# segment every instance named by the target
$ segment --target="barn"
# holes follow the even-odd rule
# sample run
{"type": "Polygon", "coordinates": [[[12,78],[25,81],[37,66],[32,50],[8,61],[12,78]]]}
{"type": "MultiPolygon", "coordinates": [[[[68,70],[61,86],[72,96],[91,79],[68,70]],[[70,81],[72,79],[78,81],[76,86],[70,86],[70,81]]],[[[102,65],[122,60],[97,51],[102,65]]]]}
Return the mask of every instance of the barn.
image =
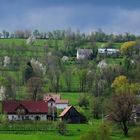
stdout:
{"type": "Polygon", "coordinates": [[[61,121],[65,121],[69,123],[82,123],[86,121],[85,117],[78,112],[75,107],[71,106],[67,106],[69,107],[65,108],[59,116],[59,117],[61,121]]]}

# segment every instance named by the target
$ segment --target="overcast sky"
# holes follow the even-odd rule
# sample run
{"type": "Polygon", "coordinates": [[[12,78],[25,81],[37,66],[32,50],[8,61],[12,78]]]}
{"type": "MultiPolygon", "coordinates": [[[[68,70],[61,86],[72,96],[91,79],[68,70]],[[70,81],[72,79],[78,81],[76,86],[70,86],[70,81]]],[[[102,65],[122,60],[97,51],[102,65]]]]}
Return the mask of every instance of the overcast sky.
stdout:
{"type": "Polygon", "coordinates": [[[128,32],[138,34],[140,34],[140,0],[0,0],[0,30],[5,29],[11,31],[18,29],[29,29],[31,30],[38,29],[42,31],[47,31],[57,29],[66,29],[70,27],[74,30],[78,29],[82,32],[90,32],[96,30],[100,28],[105,32],[112,33],[123,33],[128,32]]]}

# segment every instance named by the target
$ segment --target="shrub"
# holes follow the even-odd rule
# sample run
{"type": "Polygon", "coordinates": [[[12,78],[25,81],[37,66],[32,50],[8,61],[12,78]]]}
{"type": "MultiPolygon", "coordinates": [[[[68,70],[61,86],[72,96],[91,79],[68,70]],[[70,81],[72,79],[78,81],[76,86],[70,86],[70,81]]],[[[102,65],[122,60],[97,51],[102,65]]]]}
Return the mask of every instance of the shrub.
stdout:
{"type": "Polygon", "coordinates": [[[58,131],[61,135],[66,135],[67,133],[67,129],[66,122],[62,121],[57,123],[57,127],[56,127],[58,131]]]}
{"type": "Polygon", "coordinates": [[[89,101],[87,97],[85,96],[87,95],[84,95],[80,96],[80,97],[78,101],[78,103],[80,107],[85,107],[86,109],[89,105],[89,101]]]}
{"type": "Polygon", "coordinates": [[[82,136],[81,136],[80,140],[98,140],[98,136],[97,131],[95,131],[94,129],[90,131],[86,134],[82,136]]]}
{"type": "Polygon", "coordinates": [[[81,136],[80,140],[110,140],[110,130],[107,124],[105,123],[101,124],[95,131],[95,129],[91,130],[86,134],[82,136],[81,136]]]}
{"type": "Polygon", "coordinates": [[[102,140],[110,140],[110,129],[108,125],[109,124],[104,123],[100,125],[98,129],[99,139],[102,140]]]}
{"type": "Polygon", "coordinates": [[[0,122],[3,123],[7,123],[8,119],[7,121],[7,115],[5,114],[0,114],[0,122]]]}
{"type": "Polygon", "coordinates": [[[132,139],[133,140],[140,140],[140,128],[135,128],[133,132],[132,139]]]}

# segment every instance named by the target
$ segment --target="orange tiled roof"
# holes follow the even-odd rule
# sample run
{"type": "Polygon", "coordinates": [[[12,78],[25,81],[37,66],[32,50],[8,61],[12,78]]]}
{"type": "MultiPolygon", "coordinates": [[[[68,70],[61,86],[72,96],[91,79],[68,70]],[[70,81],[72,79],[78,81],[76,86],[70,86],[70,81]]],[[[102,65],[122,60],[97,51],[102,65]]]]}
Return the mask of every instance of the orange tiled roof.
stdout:
{"type": "Polygon", "coordinates": [[[67,100],[61,100],[61,99],[60,95],[54,94],[46,94],[48,95],[44,95],[44,100],[46,101],[50,101],[48,100],[53,99],[54,100],[56,104],[68,104],[69,101],[67,100]]]}
{"type": "Polygon", "coordinates": [[[53,98],[55,100],[60,100],[60,95],[52,94],[46,94],[48,95],[44,95],[44,100],[50,100],[50,98],[53,98]]]}

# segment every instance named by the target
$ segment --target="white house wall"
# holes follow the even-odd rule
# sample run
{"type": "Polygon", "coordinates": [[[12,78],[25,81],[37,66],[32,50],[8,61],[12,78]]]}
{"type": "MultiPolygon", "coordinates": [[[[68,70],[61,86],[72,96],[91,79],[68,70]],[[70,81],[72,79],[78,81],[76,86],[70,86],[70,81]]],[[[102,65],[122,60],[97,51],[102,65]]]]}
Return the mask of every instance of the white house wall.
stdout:
{"type": "Polygon", "coordinates": [[[12,114],[8,115],[8,120],[11,121],[23,120],[36,120],[37,115],[39,117],[41,121],[47,120],[47,115],[43,114],[37,114],[31,115],[33,114],[27,115],[19,115],[12,114]],[[28,116],[28,119],[27,118],[28,116]]]}
{"type": "Polygon", "coordinates": [[[55,102],[53,101],[49,101],[48,103],[48,107],[54,106],[55,108],[55,102]]]}
{"type": "Polygon", "coordinates": [[[77,51],[77,57],[78,61],[80,59],[85,59],[86,55],[85,57],[85,54],[82,54],[77,51]]]}
{"type": "Polygon", "coordinates": [[[64,109],[69,106],[68,105],[67,103],[56,103],[52,101],[49,101],[48,103],[48,107],[52,107],[52,106],[57,108],[58,109],[64,109]]]}
{"type": "Polygon", "coordinates": [[[56,104],[56,108],[59,109],[64,109],[69,106],[68,105],[68,104],[56,104]]]}

